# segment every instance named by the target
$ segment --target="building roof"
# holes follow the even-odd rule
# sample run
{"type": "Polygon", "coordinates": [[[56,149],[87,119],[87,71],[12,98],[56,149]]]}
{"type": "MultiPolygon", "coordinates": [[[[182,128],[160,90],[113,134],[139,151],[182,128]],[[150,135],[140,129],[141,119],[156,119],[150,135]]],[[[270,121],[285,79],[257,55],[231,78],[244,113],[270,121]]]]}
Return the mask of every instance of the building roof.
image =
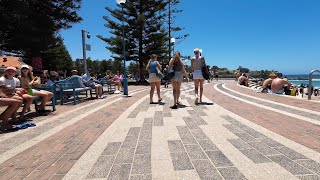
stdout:
{"type": "Polygon", "coordinates": [[[21,57],[7,56],[0,56],[0,66],[1,68],[5,68],[11,66],[18,68],[19,68],[24,64],[25,64],[22,60],[22,58],[21,57]]]}

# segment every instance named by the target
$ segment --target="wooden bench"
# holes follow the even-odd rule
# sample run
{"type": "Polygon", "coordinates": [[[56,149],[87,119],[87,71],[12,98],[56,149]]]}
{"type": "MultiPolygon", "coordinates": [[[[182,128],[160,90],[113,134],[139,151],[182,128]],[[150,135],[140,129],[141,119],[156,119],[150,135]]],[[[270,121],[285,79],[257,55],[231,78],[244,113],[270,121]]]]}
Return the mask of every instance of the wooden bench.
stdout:
{"type": "Polygon", "coordinates": [[[101,78],[98,80],[101,85],[103,86],[107,86],[108,90],[106,91],[109,93],[114,93],[115,89],[116,91],[115,85],[110,82],[105,78],[101,78]]]}
{"type": "Polygon", "coordinates": [[[76,104],[76,100],[80,92],[84,92],[86,93],[86,97],[88,97],[88,91],[90,92],[90,96],[92,99],[92,88],[90,87],[85,87],[81,81],[81,77],[79,76],[72,76],[68,78],[67,79],[56,82],[59,87],[60,100],[60,104],[63,105],[64,101],[64,95],[72,95],[74,99],[73,98],[73,102],[74,106],[76,104]]]}

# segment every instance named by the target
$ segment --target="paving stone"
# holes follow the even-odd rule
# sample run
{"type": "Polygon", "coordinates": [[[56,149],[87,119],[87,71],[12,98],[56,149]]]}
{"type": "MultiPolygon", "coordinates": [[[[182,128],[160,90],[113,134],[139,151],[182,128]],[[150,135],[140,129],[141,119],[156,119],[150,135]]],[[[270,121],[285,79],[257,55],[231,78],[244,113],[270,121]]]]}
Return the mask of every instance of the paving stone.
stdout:
{"type": "Polygon", "coordinates": [[[227,115],[221,115],[220,117],[226,120],[231,123],[237,121],[235,119],[227,115]]]}
{"type": "Polygon", "coordinates": [[[191,121],[188,120],[189,116],[188,118],[183,117],[183,119],[184,119],[187,126],[190,130],[195,129],[200,129],[200,128],[190,117],[191,121]]]}
{"type": "Polygon", "coordinates": [[[134,157],[134,161],[132,167],[131,174],[151,174],[151,154],[145,154],[141,155],[135,155],[134,157]]]}
{"type": "Polygon", "coordinates": [[[239,150],[244,149],[252,149],[252,147],[247,143],[242,140],[243,139],[238,138],[236,139],[228,139],[228,140],[233,146],[239,150]]]}
{"type": "Polygon", "coordinates": [[[247,180],[247,179],[237,168],[233,167],[226,167],[224,168],[217,168],[218,170],[221,174],[225,180],[247,180]]]}
{"type": "MultiPolygon", "coordinates": [[[[199,109],[195,109],[196,113],[200,116],[207,116],[207,115],[203,110],[199,109]]],[[[202,107],[205,108],[207,107],[202,107]]]]}
{"type": "Polygon", "coordinates": [[[195,110],[187,110],[190,115],[192,115],[196,114],[195,110]]]}
{"type": "Polygon", "coordinates": [[[151,141],[139,141],[138,144],[137,148],[135,152],[135,154],[150,154],[151,152],[151,141]]]}
{"type": "Polygon", "coordinates": [[[215,151],[219,150],[217,146],[210,140],[198,140],[199,145],[201,146],[204,151],[215,151]]]}
{"type": "Polygon", "coordinates": [[[246,133],[235,133],[235,135],[242,139],[244,141],[248,143],[253,142],[259,142],[259,141],[250,135],[246,133]]]}
{"type": "Polygon", "coordinates": [[[130,180],[152,180],[152,174],[148,174],[144,175],[132,175],[130,176],[130,180]]]}
{"type": "Polygon", "coordinates": [[[168,142],[168,146],[171,153],[182,153],[186,152],[182,143],[180,140],[169,140],[168,142]]]}
{"type": "Polygon", "coordinates": [[[240,151],[246,156],[250,159],[255,163],[266,163],[271,162],[271,160],[267,158],[268,157],[262,155],[261,153],[254,149],[241,149],[240,151]]]}
{"type": "Polygon", "coordinates": [[[150,130],[146,131],[141,131],[139,138],[139,141],[151,141],[152,139],[152,131],[148,131],[150,130]]]}
{"type": "Polygon", "coordinates": [[[191,160],[204,159],[208,159],[204,152],[202,150],[200,146],[198,145],[185,145],[185,148],[191,160]]]}
{"type": "Polygon", "coordinates": [[[184,144],[197,144],[196,140],[194,138],[188,128],[184,126],[177,126],[177,129],[183,143],[184,144]]]}
{"type": "Polygon", "coordinates": [[[200,179],[213,179],[218,180],[223,179],[219,174],[218,172],[210,162],[209,160],[193,160],[192,162],[196,170],[200,177],[200,179]]]}
{"type": "Polygon", "coordinates": [[[244,133],[244,131],[235,126],[236,125],[230,124],[223,124],[223,126],[233,133],[244,133]]]}
{"type": "Polygon", "coordinates": [[[135,149],[136,148],[121,148],[119,151],[119,152],[114,163],[117,164],[133,163],[132,162],[133,157],[135,149]]]}
{"type": "Polygon", "coordinates": [[[297,160],[293,161],[295,162],[314,172],[314,173],[318,173],[316,174],[320,175],[320,163],[317,162],[313,160],[309,159],[305,160],[297,160]]]}
{"type": "Polygon", "coordinates": [[[308,159],[308,158],[301,154],[287,147],[277,147],[279,148],[275,148],[275,149],[283,154],[289,158],[293,160],[302,159],[308,159]]]}
{"type": "Polygon", "coordinates": [[[136,147],[137,142],[138,138],[137,136],[126,136],[126,137],[121,147],[122,148],[131,148],[136,147]]]}
{"type": "Polygon", "coordinates": [[[211,161],[212,161],[216,168],[217,167],[222,167],[233,166],[233,163],[220,151],[206,151],[206,153],[211,161]]]}
{"type": "Polygon", "coordinates": [[[319,180],[320,178],[320,176],[318,175],[305,175],[301,176],[297,176],[299,179],[304,180],[319,180]]]}
{"type": "Polygon", "coordinates": [[[131,164],[114,164],[110,172],[110,174],[108,178],[108,180],[124,180],[129,178],[131,168],[131,164]]]}
{"type": "Polygon", "coordinates": [[[190,130],[193,136],[198,140],[209,140],[209,139],[205,133],[200,129],[192,129],[190,130]]]}
{"type": "Polygon", "coordinates": [[[142,128],[138,127],[131,127],[128,132],[127,136],[131,136],[138,137],[140,132],[140,129],[142,128]]]}
{"type": "Polygon", "coordinates": [[[264,155],[274,155],[279,154],[281,153],[272,148],[261,142],[251,142],[248,144],[257,150],[264,155]]]}
{"type": "Polygon", "coordinates": [[[152,124],[143,124],[141,128],[141,131],[152,131],[152,124]]]}
{"type": "Polygon", "coordinates": [[[153,118],[145,118],[143,124],[152,124],[153,122],[153,118]]]}
{"type": "Polygon", "coordinates": [[[102,154],[103,155],[116,155],[119,150],[120,147],[122,143],[120,142],[110,142],[105,149],[102,154]]]}
{"type": "Polygon", "coordinates": [[[115,156],[100,156],[96,163],[95,164],[92,168],[88,176],[87,177],[88,179],[99,178],[107,178],[110,170],[112,166],[115,156]]]}
{"type": "Polygon", "coordinates": [[[241,129],[255,138],[268,138],[266,136],[253,129],[249,127],[246,127],[241,129]]]}
{"type": "Polygon", "coordinates": [[[154,120],[154,126],[164,126],[163,118],[162,113],[162,111],[155,111],[154,120]]]}
{"type": "Polygon", "coordinates": [[[286,157],[282,155],[276,155],[274,156],[268,156],[271,160],[277,163],[285,169],[292,173],[292,174],[297,175],[311,174],[313,173],[302,166],[298,164],[286,157]]]}
{"type": "Polygon", "coordinates": [[[284,145],[280,143],[269,138],[262,138],[264,139],[260,139],[258,140],[266,144],[271,147],[280,147],[284,146],[284,145]]]}
{"type": "Polygon", "coordinates": [[[206,121],[202,119],[199,115],[195,114],[192,114],[190,115],[194,121],[197,125],[208,125],[206,121]]]}
{"type": "Polygon", "coordinates": [[[132,111],[127,118],[136,118],[137,114],[138,116],[139,111],[140,110],[136,109],[132,111]]]}
{"type": "Polygon", "coordinates": [[[180,152],[178,153],[170,153],[174,169],[174,170],[178,171],[179,170],[189,170],[193,169],[193,167],[189,158],[186,152],[180,152]]]}

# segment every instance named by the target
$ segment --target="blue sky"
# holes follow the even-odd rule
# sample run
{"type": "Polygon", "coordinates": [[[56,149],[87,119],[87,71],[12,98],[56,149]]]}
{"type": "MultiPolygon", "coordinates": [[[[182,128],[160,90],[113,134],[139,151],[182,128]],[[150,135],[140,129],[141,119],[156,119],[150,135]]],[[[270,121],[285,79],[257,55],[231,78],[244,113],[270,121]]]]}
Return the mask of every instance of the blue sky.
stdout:
{"type": "MultiPolygon", "coordinates": [[[[206,58],[207,64],[230,69],[235,69],[240,66],[246,67],[253,70],[258,70],[265,69],[282,71],[285,74],[306,74],[312,69],[320,69],[320,0],[204,0],[200,1],[188,0],[181,0],[179,7],[183,12],[179,14],[176,20],[177,25],[185,27],[184,33],[191,34],[188,38],[175,46],[175,50],[179,50],[184,55],[193,55],[193,49],[197,47],[203,49],[203,54],[206,58]]],[[[110,36],[108,29],[104,27],[105,22],[101,17],[109,15],[104,8],[107,6],[112,7],[116,7],[116,0],[83,0],[82,7],[79,13],[83,18],[82,22],[74,25],[71,29],[61,31],[61,34],[68,49],[73,59],[82,58],[81,33],[81,29],[85,29],[91,33],[91,38],[86,42],[92,46],[92,51],[87,52],[87,56],[93,59],[109,59],[111,54],[105,48],[106,44],[95,36],[100,34],[106,37],[110,36]]]]}

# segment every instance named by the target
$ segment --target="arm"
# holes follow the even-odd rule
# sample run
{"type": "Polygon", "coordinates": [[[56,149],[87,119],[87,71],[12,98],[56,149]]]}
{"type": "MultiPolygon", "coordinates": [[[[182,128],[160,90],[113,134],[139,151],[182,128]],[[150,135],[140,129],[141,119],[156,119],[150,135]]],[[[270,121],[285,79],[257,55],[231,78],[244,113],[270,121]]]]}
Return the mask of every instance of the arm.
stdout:
{"type": "Polygon", "coordinates": [[[194,60],[196,59],[192,58],[191,61],[191,70],[194,71],[194,60]]]}
{"type": "Polygon", "coordinates": [[[169,70],[171,70],[173,65],[173,61],[172,58],[169,62],[169,70]]]}
{"type": "Polygon", "coordinates": [[[147,67],[146,65],[146,69],[149,73],[150,70],[149,70],[151,59],[148,61],[147,67]]]}
{"type": "Polygon", "coordinates": [[[180,59],[180,62],[182,66],[182,72],[187,79],[188,79],[188,74],[186,72],[185,67],[182,61],[180,59]]]}
{"type": "Polygon", "coordinates": [[[161,64],[157,61],[157,66],[161,71],[162,69],[161,64]]]}

